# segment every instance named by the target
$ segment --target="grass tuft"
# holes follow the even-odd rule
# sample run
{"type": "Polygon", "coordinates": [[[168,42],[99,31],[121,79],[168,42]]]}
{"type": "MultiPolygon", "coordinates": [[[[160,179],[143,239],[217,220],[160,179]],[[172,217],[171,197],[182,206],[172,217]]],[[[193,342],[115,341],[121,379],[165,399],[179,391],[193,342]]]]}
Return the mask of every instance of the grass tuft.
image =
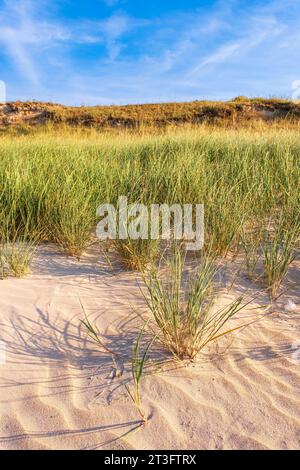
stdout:
{"type": "Polygon", "coordinates": [[[152,314],[159,331],[158,336],[164,346],[178,359],[192,359],[209,343],[234,330],[223,330],[223,326],[244,307],[242,296],[238,297],[235,301],[225,307],[218,309],[214,308],[215,301],[214,280],[218,272],[218,267],[214,258],[203,256],[198,267],[197,272],[184,278],[184,256],[177,246],[172,257],[166,280],[161,279],[157,270],[153,270],[144,278],[147,291],[145,298],[146,303],[152,314]]]}

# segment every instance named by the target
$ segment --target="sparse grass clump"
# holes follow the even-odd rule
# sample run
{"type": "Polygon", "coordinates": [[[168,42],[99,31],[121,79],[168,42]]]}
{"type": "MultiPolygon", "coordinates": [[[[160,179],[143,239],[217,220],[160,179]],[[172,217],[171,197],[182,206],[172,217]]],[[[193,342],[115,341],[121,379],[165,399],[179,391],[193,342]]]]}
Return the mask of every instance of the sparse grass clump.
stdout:
{"type": "Polygon", "coordinates": [[[26,221],[18,220],[17,219],[13,210],[8,215],[2,214],[2,224],[0,228],[0,269],[2,278],[9,276],[21,277],[27,274],[40,236],[38,233],[34,233],[30,225],[30,218],[26,221]]]}
{"type": "MultiPolygon", "coordinates": [[[[120,355],[106,346],[105,343],[96,327],[91,323],[86,314],[82,303],[81,306],[85,315],[85,319],[81,321],[86,328],[90,338],[99,345],[103,352],[111,355],[112,361],[116,372],[116,376],[124,387],[128,395],[134,404],[142,419],[142,425],[147,424],[148,419],[142,405],[140,390],[140,385],[145,373],[145,368],[148,360],[151,347],[155,339],[155,335],[146,345],[143,352],[141,352],[141,343],[146,324],[141,329],[132,347],[132,352],[130,360],[131,364],[131,377],[133,384],[132,388],[127,381],[126,382],[118,365],[116,360],[120,355]]],[[[122,360],[126,361],[127,357],[123,355],[122,360]]]]}
{"type": "Polygon", "coordinates": [[[153,270],[144,278],[147,291],[145,298],[148,307],[152,314],[159,331],[158,336],[164,346],[178,359],[193,359],[207,344],[228,333],[233,329],[223,331],[223,327],[243,306],[243,298],[239,297],[229,305],[218,309],[215,304],[216,298],[216,293],[214,289],[215,278],[218,273],[218,267],[215,259],[208,256],[203,256],[196,271],[189,275],[184,274],[185,266],[184,257],[179,248],[175,248],[165,279],[161,278],[157,270],[153,270]]]}
{"type": "Polygon", "coordinates": [[[261,220],[257,222],[255,227],[247,227],[247,230],[243,230],[241,238],[243,247],[247,272],[249,277],[254,281],[260,281],[261,285],[267,288],[271,298],[275,298],[281,285],[287,274],[290,265],[299,255],[300,216],[294,212],[290,213],[286,207],[282,211],[278,211],[266,220],[261,220]]]}
{"type": "Polygon", "coordinates": [[[115,240],[114,245],[120,259],[122,263],[127,269],[132,270],[143,271],[154,263],[157,257],[159,244],[157,240],[145,240],[141,239],[135,240],[127,239],[129,240],[115,240]]]}
{"type": "Polygon", "coordinates": [[[15,239],[3,244],[0,249],[2,278],[10,274],[16,277],[21,277],[27,274],[30,265],[36,248],[36,242],[27,240],[22,237],[19,239],[15,239]]]}
{"type": "Polygon", "coordinates": [[[288,271],[289,266],[297,257],[299,253],[295,246],[299,238],[300,224],[293,221],[289,227],[285,227],[282,223],[282,221],[278,221],[276,226],[273,231],[270,227],[268,231],[266,230],[262,246],[263,261],[265,278],[271,298],[275,298],[279,288],[288,271]]]}
{"type": "Polygon", "coordinates": [[[131,369],[133,382],[133,389],[131,390],[130,386],[125,382],[123,381],[121,373],[116,365],[117,374],[140,415],[144,424],[147,424],[148,419],[142,405],[140,391],[140,384],[144,376],[145,368],[148,358],[148,354],[153,343],[156,337],[153,337],[151,341],[148,342],[143,352],[140,351],[141,347],[141,341],[144,330],[143,327],[140,332],[132,349],[131,365],[131,369]]]}

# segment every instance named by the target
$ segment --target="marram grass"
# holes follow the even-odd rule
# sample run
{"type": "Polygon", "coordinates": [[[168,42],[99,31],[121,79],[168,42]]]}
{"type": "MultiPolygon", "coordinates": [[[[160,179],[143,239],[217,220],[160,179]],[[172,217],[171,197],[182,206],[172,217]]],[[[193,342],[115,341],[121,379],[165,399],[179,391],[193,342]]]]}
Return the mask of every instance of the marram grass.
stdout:
{"type": "Polygon", "coordinates": [[[200,351],[210,343],[239,328],[227,328],[228,321],[238,313],[247,303],[241,295],[228,305],[222,306],[216,305],[217,295],[215,288],[215,284],[219,271],[219,267],[216,258],[207,254],[202,256],[196,270],[187,275],[185,273],[186,264],[184,255],[179,247],[175,245],[166,275],[162,276],[158,270],[154,269],[144,276],[146,291],[144,297],[149,310],[153,317],[158,331],[157,337],[165,348],[176,358],[180,360],[189,359],[194,359],[200,351]]]}
{"type": "MultiPolygon", "coordinates": [[[[97,221],[96,210],[101,203],[117,204],[118,196],[125,195],[130,202],[142,202],[147,205],[154,203],[203,203],[205,207],[205,244],[212,244],[215,253],[222,256],[240,248],[243,230],[249,223],[265,220],[278,210],[292,218],[299,212],[300,140],[297,130],[274,127],[229,130],[200,126],[194,128],[172,129],[161,132],[134,131],[103,132],[63,129],[59,131],[51,130],[20,136],[3,134],[0,138],[0,209],[2,224],[9,227],[0,244],[6,243],[7,237],[15,240],[29,234],[39,233],[39,241],[48,240],[56,243],[68,254],[79,257],[91,242],[97,221]]],[[[136,247],[118,247],[125,264],[134,267],[144,266],[143,252],[138,243],[136,247]]],[[[152,258],[155,250],[149,245],[148,259],[152,258]]]]}

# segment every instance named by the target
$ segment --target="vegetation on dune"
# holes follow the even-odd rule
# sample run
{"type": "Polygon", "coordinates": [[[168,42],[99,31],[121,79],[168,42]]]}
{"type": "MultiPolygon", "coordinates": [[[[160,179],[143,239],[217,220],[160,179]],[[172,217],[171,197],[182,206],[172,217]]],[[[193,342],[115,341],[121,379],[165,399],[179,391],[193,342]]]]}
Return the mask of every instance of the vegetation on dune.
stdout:
{"type": "Polygon", "coordinates": [[[272,300],[277,297],[291,264],[299,254],[300,208],[300,151],[299,128],[300,105],[284,100],[251,100],[240,97],[228,103],[207,103],[203,102],[117,107],[71,108],[51,104],[31,103],[11,103],[0,106],[0,123],[5,129],[0,135],[0,276],[14,275],[18,277],[26,274],[38,242],[49,241],[55,243],[66,253],[79,259],[86,248],[95,240],[98,205],[108,203],[118,206],[118,196],[127,196],[129,203],[158,204],[205,204],[205,242],[203,251],[196,258],[197,266],[190,277],[185,270],[185,259],[181,250],[176,247],[164,272],[154,266],[162,251],[163,240],[116,240],[111,243],[126,268],[143,271],[145,301],[148,319],[133,345],[131,358],[108,348],[99,332],[86,315],[83,323],[91,339],[99,345],[102,352],[111,355],[115,373],[135,406],[141,419],[138,429],[144,427],[149,418],[142,402],[140,387],[147,368],[150,351],[155,340],[178,360],[192,359],[211,342],[239,328],[229,322],[246,304],[241,294],[231,303],[218,309],[215,281],[219,273],[218,259],[233,254],[242,256],[248,275],[269,293],[272,300]],[[123,377],[118,361],[120,356],[131,363],[131,378],[123,377]],[[266,124],[260,121],[266,111],[279,121],[266,124]],[[145,326],[154,336],[144,341],[145,326]],[[251,126],[234,126],[246,120],[250,120],[251,126]],[[176,128],[169,123],[189,125],[176,128]],[[71,127],[70,124],[93,127],[71,127]],[[210,124],[193,125],[202,121],[210,124]],[[226,126],[212,126],[219,122],[226,126]],[[7,129],[14,122],[17,127],[7,129]],[[106,127],[100,133],[97,127],[106,127]],[[44,123],[42,127],[31,125],[44,123]]]}
{"type": "Polygon", "coordinates": [[[138,128],[142,126],[164,126],[172,124],[176,125],[187,123],[193,124],[207,122],[233,125],[259,119],[267,120],[294,120],[299,121],[300,113],[300,105],[293,101],[273,98],[268,99],[258,98],[237,97],[231,101],[199,101],[176,103],[141,104],[118,106],[89,106],[70,107],[57,104],[34,102],[14,102],[0,105],[0,126],[4,127],[11,126],[29,127],[39,124],[53,123],[60,126],[64,124],[74,126],[101,127],[119,127],[138,128]]]}
{"type": "MultiPolygon", "coordinates": [[[[258,124],[256,128],[225,128],[203,125],[163,129],[111,130],[99,132],[95,129],[88,129],[50,126],[27,134],[4,133],[0,135],[0,269],[2,277],[8,274],[21,276],[28,270],[36,245],[43,241],[55,242],[65,253],[79,258],[87,247],[95,238],[98,206],[106,202],[117,206],[119,196],[128,196],[128,203],[159,204],[205,204],[205,243],[203,252],[197,260],[199,268],[185,282],[184,261],[180,252],[175,252],[165,280],[161,273],[150,266],[159,255],[163,244],[155,240],[115,240],[114,247],[126,268],[144,270],[147,310],[151,318],[147,325],[155,333],[153,337],[178,359],[193,359],[207,344],[236,329],[229,322],[246,303],[241,296],[221,309],[215,304],[217,293],[214,289],[214,280],[218,272],[216,259],[232,253],[244,256],[248,274],[269,292],[271,298],[277,297],[290,265],[299,252],[300,167],[299,163],[300,145],[298,130],[288,126],[258,124]]],[[[84,324],[92,339],[96,341],[105,353],[112,355],[117,376],[135,405],[144,427],[148,419],[140,394],[140,386],[145,373],[152,339],[143,347],[143,328],[134,345],[131,360],[131,381],[126,381],[119,370],[115,353],[105,346],[105,342],[86,316],[84,324]]]]}
{"type": "Polygon", "coordinates": [[[157,240],[142,240],[144,239],[133,240],[129,239],[125,240],[120,240],[116,239],[114,243],[115,248],[124,266],[131,270],[143,271],[150,265],[155,262],[158,254],[159,244],[157,240]]]}
{"type": "MultiPolygon", "coordinates": [[[[211,244],[216,254],[224,256],[230,251],[238,252],[245,249],[246,260],[252,246],[252,256],[264,254],[266,271],[270,279],[270,255],[263,236],[264,227],[276,225],[279,213],[283,230],[276,232],[275,238],[281,246],[287,239],[291,250],[286,255],[289,260],[294,258],[299,232],[299,181],[300,171],[299,160],[300,144],[297,131],[292,129],[268,128],[261,130],[211,128],[204,125],[180,129],[171,129],[160,133],[134,132],[127,131],[98,133],[94,130],[69,130],[42,132],[28,136],[13,136],[3,135],[0,139],[0,209],[2,224],[1,243],[24,241],[24,239],[37,241],[48,240],[56,243],[67,253],[79,258],[87,246],[91,243],[97,221],[96,210],[99,205],[107,202],[117,205],[118,197],[125,194],[131,202],[142,202],[147,205],[154,203],[203,203],[205,207],[205,242],[211,244]],[[287,233],[293,233],[291,241],[287,233]],[[255,230],[261,235],[254,237],[255,230]]],[[[134,242],[127,241],[116,243],[116,248],[127,266],[141,269],[156,257],[158,244],[152,241],[141,240],[134,242]]],[[[279,270],[285,276],[286,268],[271,268],[272,273],[279,270]]]]}
{"type": "MultiPolygon", "coordinates": [[[[132,401],[141,418],[141,424],[138,428],[142,427],[148,423],[148,418],[143,408],[140,391],[141,382],[145,374],[146,365],[149,358],[149,353],[152,345],[156,338],[155,336],[146,344],[143,351],[141,351],[142,344],[141,343],[145,328],[147,326],[146,322],[140,330],[132,347],[132,352],[130,360],[131,366],[131,374],[132,388],[128,382],[128,380],[124,379],[122,371],[118,365],[117,360],[120,356],[120,354],[115,352],[107,347],[101,337],[100,333],[97,329],[96,326],[91,323],[87,316],[82,303],[81,305],[86,318],[81,322],[85,326],[88,335],[100,348],[105,354],[109,354],[111,356],[114,369],[116,376],[120,381],[126,392],[132,401]]],[[[122,354],[124,361],[126,358],[122,354]]]]}
{"type": "Polygon", "coordinates": [[[179,248],[175,247],[166,277],[160,276],[159,270],[153,270],[144,278],[147,291],[145,298],[146,303],[154,319],[159,331],[157,337],[165,347],[169,351],[178,359],[192,359],[211,342],[231,332],[237,328],[224,330],[223,328],[233,316],[237,314],[245,305],[242,295],[225,307],[216,306],[215,280],[219,271],[215,257],[208,254],[202,256],[196,271],[185,276],[186,265],[184,256],[179,248]]]}

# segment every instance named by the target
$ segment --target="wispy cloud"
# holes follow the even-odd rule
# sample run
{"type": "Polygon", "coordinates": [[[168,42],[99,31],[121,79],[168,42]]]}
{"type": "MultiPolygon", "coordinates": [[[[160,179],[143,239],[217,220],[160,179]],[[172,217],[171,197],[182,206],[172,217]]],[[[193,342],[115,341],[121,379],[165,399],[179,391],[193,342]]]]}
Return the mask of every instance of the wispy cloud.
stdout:
{"type": "MultiPolygon", "coordinates": [[[[242,15],[238,21],[232,17],[228,36],[221,44],[217,44],[207,55],[199,57],[196,64],[190,68],[185,75],[189,84],[191,85],[204,76],[211,74],[218,75],[226,70],[227,74],[229,66],[233,74],[233,81],[237,77],[243,75],[243,71],[247,70],[250,63],[255,59],[257,62],[267,54],[270,56],[270,43],[275,44],[282,39],[283,36],[287,37],[288,30],[284,20],[280,15],[276,16],[272,8],[272,2],[268,5],[268,9],[257,7],[247,11],[242,15]],[[234,36],[234,40],[229,39],[234,36]]],[[[278,10],[278,5],[276,1],[274,6],[276,11],[278,10]]],[[[275,47],[272,52],[276,51],[275,47]]]]}
{"type": "Polygon", "coordinates": [[[106,4],[111,7],[116,5],[118,4],[120,0],[103,0],[105,4],[106,4]]]}
{"type": "Polygon", "coordinates": [[[52,48],[54,56],[57,52],[57,46],[67,44],[103,44],[106,48],[109,60],[113,61],[117,58],[124,46],[121,40],[122,36],[133,28],[143,26],[143,21],[136,20],[121,12],[117,12],[108,18],[97,20],[71,21],[64,24],[60,20],[47,19],[42,12],[47,10],[48,0],[35,1],[31,0],[5,0],[3,8],[0,12],[0,43],[12,61],[16,65],[23,77],[36,86],[41,79],[40,61],[38,57],[41,49],[46,48],[49,55],[52,48]],[[44,19],[40,21],[43,14],[44,19]]]}
{"type": "Polygon", "coordinates": [[[109,57],[111,60],[115,60],[119,55],[121,51],[125,46],[124,43],[120,42],[120,38],[131,29],[142,25],[144,21],[139,21],[131,18],[123,13],[117,13],[112,16],[104,21],[99,23],[99,28],[103,33],[109,57]]]}
{"type": "MultiPolygon", "coordinates": [[[[56,24],[38,21],[37,14],[36,3],[30,0],[25,0],[21,1],[5,0],[4,7],[0,12],[0,43],[12,61],[18,68],[22,76],[36,86],[40,80],[38,67],[34,58],[34,48],[42,48],[57,41],[61,41],[67,39],[68,35],[64,28],[56,24]]],[[[42,1],[39,6],[42,7],[44,2],[42,1]]]]}
{"type": "Polygon", "coordinates": [[[220,47],[216,51],[205,58],[199,65],[194,68],[193,72],[196,72],[202,68],[208,65],[213,64],[218,64],[222,62],[230,57],[237,51],[238,51],[241,46],[240,43],[231,43],[233,44],[228,44],[220,47]]]}

